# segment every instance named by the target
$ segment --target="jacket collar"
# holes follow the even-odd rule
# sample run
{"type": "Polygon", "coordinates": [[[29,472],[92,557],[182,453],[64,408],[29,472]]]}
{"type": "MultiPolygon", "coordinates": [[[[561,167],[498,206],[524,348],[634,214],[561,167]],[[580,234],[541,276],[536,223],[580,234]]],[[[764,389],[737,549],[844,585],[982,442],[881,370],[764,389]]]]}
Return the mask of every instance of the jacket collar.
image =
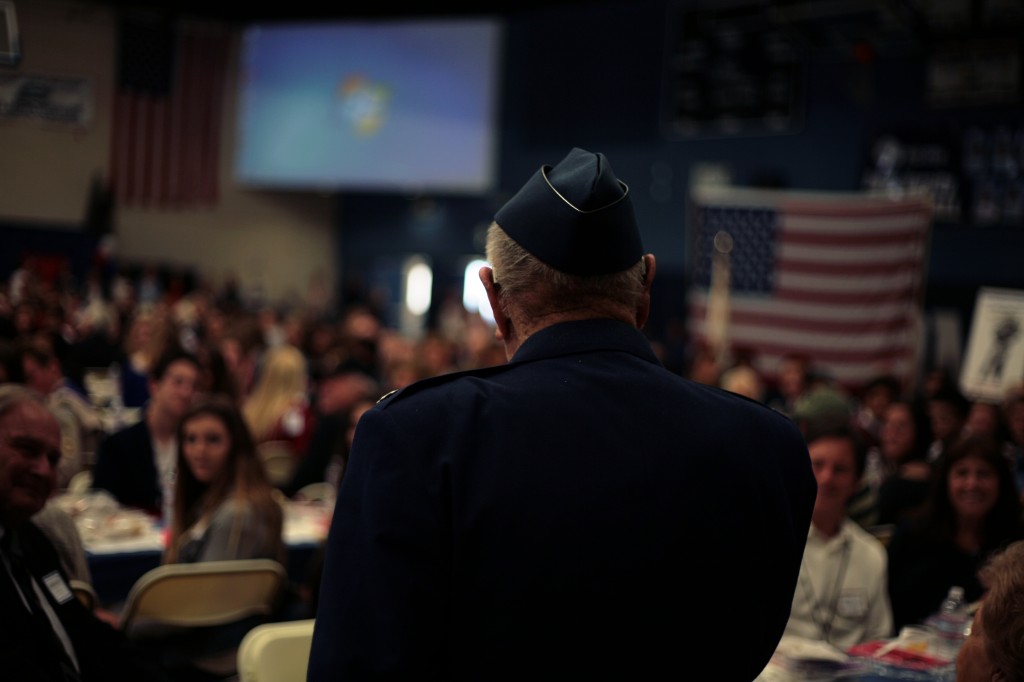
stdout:
{"type": "Polygon", "coordinates": [[[511,364],[552,357],[597,351],[619,351],[629,353],[655,364],[660,364],[652,350],[648,341],[640,330],[621,321],[609,319],[590,319],[558,323],[544,328],[532,334],[524,341],[511,360],[511,364]]]}

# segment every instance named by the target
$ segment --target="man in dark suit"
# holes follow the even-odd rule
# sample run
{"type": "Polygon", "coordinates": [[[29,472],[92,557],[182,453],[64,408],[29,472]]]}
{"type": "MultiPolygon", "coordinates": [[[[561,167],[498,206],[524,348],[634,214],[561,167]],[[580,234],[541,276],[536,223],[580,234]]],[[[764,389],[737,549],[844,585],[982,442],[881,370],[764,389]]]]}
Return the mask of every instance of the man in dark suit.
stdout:
{"type": "Polygon", "coordinates": [[[331,527],[308,680],[419,679],[637,679],[752,680],[767,663],[786,625],[816,492],[806,448],[792,422],[758,403],[677,377],[660,365],[640,329],[647,319],[656,259],[643,251],[626,184],[617,181],[604,155],[574,149],[559,165],[542,167],[497,214],[488,234],[488,261],[481,274],[509,360],[504,366],[447,375],[419,382],[383,399],[360,423],[331,527]]]}
{"type": "Polygon", "coordinates": [[[177,458],[177,431],[180,419],[191,405],[199,384],[202,369],[195,356],[179,349],[171,349],[155,363],[149,379],[149,399],[142,419],[137,423],[111,435],[100,446],[93,475],[93,487],[109,491],[122,505],[142,509],[161,517],[171,503],[177,458]]]}
{"type": "Polygon", "coordinates": [[[74,597],[53,545],[29,519],[43,507],[56,485],[56,467],[60,457],[60,431],[56,419],[46,408],[42,397],[25,388],[9,384],[0,386],[0,615],[0,670],[4,679],[32,682],[163,680],[163,672],[150,667],[116,630],[97,619],[74,597]]]}

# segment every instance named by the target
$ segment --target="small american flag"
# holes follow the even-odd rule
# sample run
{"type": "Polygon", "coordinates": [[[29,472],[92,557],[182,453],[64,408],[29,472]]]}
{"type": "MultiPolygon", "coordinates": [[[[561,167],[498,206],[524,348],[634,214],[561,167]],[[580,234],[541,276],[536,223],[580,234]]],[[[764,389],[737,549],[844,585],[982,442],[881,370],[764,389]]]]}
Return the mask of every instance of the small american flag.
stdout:
{"type": "Polygon", "coordinates": [[[693,285],[688,295],[690,332],[694,339],[725,336],[730,347],[753,352],[758,371],[773,380],[781,357],[790,353],[806,355],[825,374],[853,391],[877,376],[890,373],[907,381],[913,379],[919,346],[921,309],[931,218],[930,202],[923,199],[892,200],[856,194],[826,194],[727,189],[701,190],[694,198],[695,236],[693,285]],[[727,324],[727,330],[711,329],[708,323],[713,238],[722,231],[732,236],[727,324]]]}
{"type": "Polygon", "coordinates": [[[229,45],[227,32],[214,26],[171,23],[158,18],[128,16],[122,20],[119,27],[118,80],[115,98],[111,153],[111,184],[120,204],[167,208],[183,208],[214,205],[218,199],[221,119],[229,45]]]}

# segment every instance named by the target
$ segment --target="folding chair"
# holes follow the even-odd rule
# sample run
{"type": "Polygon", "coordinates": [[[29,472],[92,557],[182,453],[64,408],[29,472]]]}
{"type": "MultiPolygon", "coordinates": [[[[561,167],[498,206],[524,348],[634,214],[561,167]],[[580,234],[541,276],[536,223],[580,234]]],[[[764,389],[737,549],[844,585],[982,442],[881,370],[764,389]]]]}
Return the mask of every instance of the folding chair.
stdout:
{"type": "MultiPolygon", "coordinates": [[[[195,629],[242,624],[253,617],[269,617],[277,610],[287,579],[285,569],[275,560],[257,559],[163,565],[141,576],[129,592],[122,613],[122,629],[129,638],[155,645],[207,631],[195,629]]],[[[238,639],[224,644],[223,650],[210,653],[206,651],[214,637],[197,637],[203,645],[194,656],[182,654],[194,667],[219,674],[233,674],[237,658],[238,639]]]]}
{"type": "Polygon", "coordinates": [[[294,682],[306,679],[307,670],[315,620],[302,620],[298,621],[266,624],[258,626],[249,631],[243,639],[238,649],[237,670],[240,682],[294,682]]]}
{"type": "Polygon", "coordinates": [[[90,611],[94,610],[97,604],[98,600],[96,593],[92,586],[88,583],[84,581],[76,579],[70,579],[70,587],[74,595],[85,608],[90,611]]]}
{"type": "Polygon", "coordinates": [[[297,491],[293,497],[296,501],[317,502],[333,502],[336,497],[336,491],[334,486],[326,482],[317,482],[308,484],[297,491]]]}
{"type": "Polygon", "coordinates": [[[263,464],[267,477],[271,484],[275,486],[283,486],[290,481],[296,465],[296,461],[291,445],[286,441],[275,440],[262,443],[257,446],[257,450],[259,458],[263,464]]]}

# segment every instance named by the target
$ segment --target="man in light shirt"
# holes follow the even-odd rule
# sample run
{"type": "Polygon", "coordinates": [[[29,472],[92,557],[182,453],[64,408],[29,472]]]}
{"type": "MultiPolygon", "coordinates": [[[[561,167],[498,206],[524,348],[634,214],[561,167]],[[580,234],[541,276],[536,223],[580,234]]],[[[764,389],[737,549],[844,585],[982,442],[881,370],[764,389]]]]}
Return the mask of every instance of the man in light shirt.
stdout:
{"type": "Polygon", "coordinates": [[[808,448],[818,490],[797,586],[785,635],[822,641],[844,650],[863,642],[889,637],[892,629],[892,616],[887,591],[887,559],[885,550],[880,542],[846,516],[846,503],[858,489],[865,462],[865,448],[854,431],[846,426],[807,433],[808,448]]]}

